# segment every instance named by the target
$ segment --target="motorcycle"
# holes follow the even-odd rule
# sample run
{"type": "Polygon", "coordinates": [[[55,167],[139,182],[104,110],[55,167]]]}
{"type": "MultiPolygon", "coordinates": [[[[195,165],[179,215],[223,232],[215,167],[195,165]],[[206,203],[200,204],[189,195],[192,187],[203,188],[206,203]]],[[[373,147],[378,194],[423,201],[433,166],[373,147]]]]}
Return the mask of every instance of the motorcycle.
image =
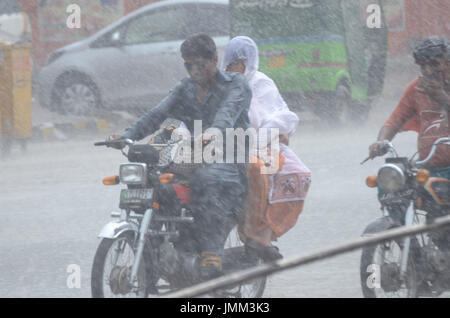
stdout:
{"type": "MultiPolygon", "coordinates": [[[[108,177],[103,180],[105,185],[125,184],[127,188],[121,190],[119,207],[122,212],[112,212],[111,216],[117,219],[105,225],[99,235],[101,240],[94,258],[91,276],[91,289],[93,297],[154,297],[175,291],[202,282],[200,271],[200,259],[199,254],[186,250],[183,246],[182,230],[195,221],[190,209],[191,193],[186,175],[174,162],[172,156],[167,162],[160,164],[161,152],[173,154],[175,149],[181,146],[182,141],[147,144],[135,144],[130,140],[120,141],[95,142],[95,145],[112,147],[119,142],[125,142],[128,147],[128,152],[122,151],[129,161],[120,165],[119,176],[108,177]]],[[[261,257],[248,252],[240,240],[236,225],[237,219],[229,225],[229,233],[222,258],[222,273],[226,274],[255,266],[262,263],[261,257]]],[[[266,277],[262,276],[215,292],[210,296],[225,298],[260,298],[265,290],[266,277]]]]}
{"type": "MultiPolygon", "coordinates": [[[[445,228],[431,232],[398,239],[363,248],[360,263],[360,276],[363,295],[367,298],[394,297],[402,297],[413,298],[421,296],[430,297],[436,297],[446,291],[450,291],[450,229],[445,228]]],[[[450,138],[440,138],[433,145],[427,157],[421,161],[417,161],[413,158],[399,157],[392,143],[384,142],[384,150],[393,155],[385,159],[385,163],[378,171],[377,176],[369,176],[366,180],[367,186],[379,189],[379,199],[383,216],[368,225],[364,231],[362,236],[369,236],[386,230],[404,226],[408,227],[414,224],[422,224],[430,222],[437,218],[450,214],[450,180],[437,177],[431,177],[429,171],[420,167],[429,161],[434,155],[438,145],[450,145],[450,138]]]]}

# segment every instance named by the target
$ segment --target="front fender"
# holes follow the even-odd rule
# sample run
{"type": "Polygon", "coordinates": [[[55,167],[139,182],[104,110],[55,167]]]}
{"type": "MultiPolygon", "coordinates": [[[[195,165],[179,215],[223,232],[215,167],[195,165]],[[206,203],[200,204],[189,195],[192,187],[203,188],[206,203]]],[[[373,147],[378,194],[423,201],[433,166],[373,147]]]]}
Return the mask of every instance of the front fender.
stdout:
{"type": "Polygon", "coordinates": [[[392,228],[401,226],[402,225],[395,221],[391,218],[392,217],[386,216],[377,219],[368,225],[365,229],[362,235],[363,236],[367,235],[374,234],[391,229],[392,228]]]}
{"type": "Polygon", "coordinates": [[[136,224],[124,221],[111,221],[104,226],[100,232],[98,236],[100,238],[108,238],[112,239],[116,238],[126,231],[131,231],[135,233],[136,236],[139,230],[137,225],[136,224]]]}

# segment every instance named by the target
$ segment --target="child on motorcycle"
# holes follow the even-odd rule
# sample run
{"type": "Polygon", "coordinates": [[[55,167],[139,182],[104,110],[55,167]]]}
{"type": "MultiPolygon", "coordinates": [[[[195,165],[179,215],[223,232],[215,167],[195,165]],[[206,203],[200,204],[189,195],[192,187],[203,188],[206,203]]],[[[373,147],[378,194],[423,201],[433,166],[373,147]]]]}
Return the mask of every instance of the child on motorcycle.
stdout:
{"type": "MultiPolygon", "coordinates": [[[[282,257],[278,250],[271,242],[284,234],[296,224],[298,217],[303,209],[305,200],[311,180],[311,174],[309,170],[289,147],[289,136],[294,134],[299,121],[297,115],[290,111],[280,94],[274,82],[264,74],[258,71],[259,62],[257,45],[250,37],[239,36],[232,39],[227,46],[223,61],[223,65],[227,72],[239,72],[244,74],[248,81],[253,94],[248,114],[251,127],[257,129],[268,128],[279,128],[280,153],[271,153],[275,156],[280,156],[279,171],[271,175],[262,173],[259,165],[251,162],[248,167],[249,191],[244,218],[240,224],[240,234],[247,247],[254,250],[267,260],[275,260],[282,257]]],[[[270,139],[262,148],[271,148],[270,139]]],[[[258,147],[262,147],[259,140],[258,147]]]]}

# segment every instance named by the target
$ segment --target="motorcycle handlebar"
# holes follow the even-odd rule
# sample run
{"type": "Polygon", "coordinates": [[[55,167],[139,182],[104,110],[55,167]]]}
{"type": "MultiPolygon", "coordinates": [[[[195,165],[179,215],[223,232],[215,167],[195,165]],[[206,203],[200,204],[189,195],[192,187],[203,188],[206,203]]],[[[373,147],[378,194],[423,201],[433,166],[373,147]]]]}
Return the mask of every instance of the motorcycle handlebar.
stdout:
{"type": "Polygon", "coordinates": [[[414,163],[417,165],[422,165],[428,162],[434,155],[436,151],[438,145],[450,142],[450,137],[442,137],[444,138],[440,138],[435,142],[434,142],[430,151],[430,152],[426,158],[420,161],[419,160],[414,163]]]}
{"type": "MultiPolygon", "coordinates": [[[[440,138],[434,142],[431,149],[429,154],[428,155],[424,160],[418,161],[415,162],[416,165],[422,165],[428,162],[434,155],[436,151],[438,145],[443,144],[448,144],[450,147],[450,137],[442,137],[444,138],[440,138]]],[[[392,151],[395,156],[398,157],[398,155],[392,143],[388,141],[384,141],[383,150],[384,151],[392,151]]],[[[368,161],[368,160],[372,158],[368,157],[362,162],[361,161],[361,165],[368,161]]],[[[410,160],[412,161],[412,157],[410,160]]]]}
{"type": "MultiPolygon", "coordinates": [[[[110,140],[98,142],[94,142],[94,146],[104,146],[111,147],[116,146],[121,144],[130,145],[135,144],[133,143],[135,142],[130,139],[117,139],[113,140],[110,140]]],[[[155,147],[167,147],[175,144],[181,141],[182,141],[182,139],[174,141],[170,141],[166,143],[159,143],[149,144],[155,147]]],[[[195,137],[190,137],[190,141],[193,142],[195,141],[195,137]]]]}
{"type": "Polygon", "coordinates": [[[94,146],[106,146],[107,144],[107,142],[98,142],[94,143],[94,146]]]}
{"type": "Polygon", "coordinates": [[[388,152],[390,152],[396,157],[398,157],[398,155],[393,145],[390,141],[386,140],[385,140],[381,143],[383,143],[382,147],[378,150],[374,157],[370,157],[370,156],[365,159],[360,164],[362,165],[370,159],[374,159],[376,157],[382,156],[388,152]]]}
{"type": "Polygon", "coordinates": [[[95,142],[94,145],[95,146],[105,146],[110,147],[122,144],[129,145],[133,144],[134,142],[130,139],[115,139],[117,140],[112,140],[99,142],[95,142]]]}

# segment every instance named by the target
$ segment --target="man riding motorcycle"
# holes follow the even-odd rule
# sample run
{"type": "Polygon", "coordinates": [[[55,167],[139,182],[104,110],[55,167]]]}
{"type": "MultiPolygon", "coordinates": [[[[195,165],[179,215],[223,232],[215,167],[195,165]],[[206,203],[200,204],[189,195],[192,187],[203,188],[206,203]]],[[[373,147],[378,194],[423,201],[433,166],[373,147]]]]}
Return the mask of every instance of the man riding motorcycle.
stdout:
{"type": "MultiPolygon", "coordinates": [[[[182,43],[180,50],[186,69],[190,76],[184,79],[174,88],[170,91],[169,95],[136,122],[132,127],[128,129],[119,137],[125,139],[140,140],[156,131],[165,119],[172,118],[183,122],[191,134],[194,135],[194,121],[201,120],[203,133],[208,128],[215,128],[223,132],[228,128],[241,128],[245,131],[249,125],[248,113],[251,97],[251,91],[244,76],[240,74],[226,74],[217,68],[218,57],[215,43],[207,34],[198,34],[190,37],[182,43]]],[[[181,233],[186,248],[201,255],[201,273],[205,279],[216,277],[221,273],[221,260],[225,240],[234,223],[233,213],[239,211],[247,190],[246,163],[230,163],[202,163],[193,173],[190,179],[189,186],[193,193],[192,212],[196,221],[187,233],[181,233]]],[[[197,140],[211,141],[214,136],[205,133],[196,136],[197,140]]],[[[117,139],[119,136],[113,135],[109,139],[117,139]]],[[[224,145],[223,157],[226,156],[224,145]]]]}
{"type": "MultiPolygon", "coordinates": [[[[372,158],[386,154],[385,140],[391,141],[398,132],[410,130],[418,132],[418,145],[419,159],[423,160],[429,153],[432,145],[438,138],[450,136],[449,123],[450,95],[450,47],[444,38],[434,36],[426,39],[415,48],[413,55],[416,63],[420,66],[422,75],[413,80],[406,89],[398,105],[381,129],[378,135],[378,140],[369,147],[369,157],[372,158]]],[[[439,145],[433,158],[424,167],[430,170],[430,175],[450,179],[450,147],[446,145],[439,145]]]]}
{"type": "MultiPolygon", "coordinates": [[[[449,214],[450,174],[450,148],[448,143],[435,143],[450,136],[449,124],[450,94],[450,49],[445,39],[434,36],[426,39],[415,48],[413,54],[415,62],[420,66],[421,74],[408,85],[398,105],[380,130],[378,136],[378,140],[369,147],[369,159],[384,155],[389,150],[393,151],[394,157],[386,159],[386,164],[378,171],[378,176],[372,186],[378,186],[378,196],[384,216],[367,226],[364,234],[369,235],[402,225],[407,226],[423,222],[432,222],[437,218],[449,214]],[[420,161],[395,156],[395,150],[389,142],[399,132],[410,130],[418,133],[417,146],[420,161]],[[394,167],[405,177],[404,182],[394,181],[396,173],[387,172],[394,167]],[[422,179],[418,176],[421,171],[427,177],[422,179]]],[[[446,280],[449,267],[447,262],[450,248],[450,237],[447,229],[432,231],[421,237],[410,237],[364,248],[361,258],[361,280],[364,297],[385,297],[389,295],[414,297],[439,295],[448,288],[446,280]],[[380,266],[380,288],[369,287],[368,266],[380,266]]]]}

